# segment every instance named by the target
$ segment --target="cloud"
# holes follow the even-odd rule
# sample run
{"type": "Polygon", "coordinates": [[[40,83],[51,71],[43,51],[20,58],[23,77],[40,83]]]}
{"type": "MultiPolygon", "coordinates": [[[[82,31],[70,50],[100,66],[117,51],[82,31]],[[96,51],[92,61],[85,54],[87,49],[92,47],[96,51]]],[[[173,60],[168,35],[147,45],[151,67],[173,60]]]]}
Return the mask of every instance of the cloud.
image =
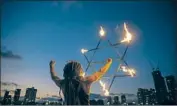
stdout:
{"type": "Polygon", "coordinates": [[[3,95],[6,91],[10,91],[10,95],[12,92],[12,94],[16,91],[14,90],[20,86],[21,85],[16,84],[18,83],[10,82],[1,82],[1,96],[3,96],[3,95]]]}
{"type": "Polygon", "coordinates": [[[3,96],[6,90],[7,92],[8,90],[11,95],[14,95],[14,91],[17,89],[21,89],[21,94],[19,95],[24,96],[26,92],[26,88],[27,88],[29,87],[25,85],[21,85],[20,83],[20,85],[16,83],[9,81],[1,81],[1,87],[0,92],[0,96],[3,96]]]}
{"type": "Polygon", "coordinates": [[[0,54],[2,58],[16,59],[22,59],[22,57],[18,55],[12,53],[14,52],[10,51],[2,51],[2,49],[0,54]]]}
{"type": "Polygon", "coordinates": [[[12,82],[1,82],[1,85],[4,86],[20,86],[16,83],[12,82]]]}

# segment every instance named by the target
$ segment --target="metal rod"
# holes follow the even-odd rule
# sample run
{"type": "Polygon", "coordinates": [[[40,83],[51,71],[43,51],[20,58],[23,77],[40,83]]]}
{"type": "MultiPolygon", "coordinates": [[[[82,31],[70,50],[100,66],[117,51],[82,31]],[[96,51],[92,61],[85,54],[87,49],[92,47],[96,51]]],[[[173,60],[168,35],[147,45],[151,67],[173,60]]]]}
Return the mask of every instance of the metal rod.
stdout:
{"type": "Polygon", "coordinates": [[[115,75],[115,77],[123,77],[130,76],[132,75],[115,75]]]}
{"type": "MultiPolygon", "coordinates": [[[[99,47],[92,49],[88,50],[88,52],[94,51],[100,49],[109,48],[110,46],[116,48],[118,48],[116,47],[122,43],[120,43],[112,44],[112,42],[109,46],[105,46],[99,47]]],[[[108,39],[108,41],[109,41],[109,40],[108,39]]]]}
{"type": "Polygon", "coordinates": [[[124,60],[124,58],[127,52],[129,46],[128,44],[124,52],[122,58],[121,56],[121,60],[124,60]]]}
{"type": "MultiPolygon", "coordinates": [[[[125,50],[123,55],[120,60],[124,60],[122,61],[127,65],[128,68],[128,65],[126,61],[124,59],[125,55],[126,54],[128,49],[128,45],[127,44],[126,50],[125,50]]],[[[114,83],[114,81],[116,77],[121,77],[119,76],[114,75],[108,90],[110,91],[111,88],[113,83],[114,83]]],[[[120,55],[117,51],[117,49],[116,51],[114,47],[113,49],[117,52],[116,53],[120,58],[120,55]]],[[[111,46],[113,44],[108,40],[108,42],[111,46]]],[[[122,77],[124,77],[123,75],[122,77]]],[[[117,71],[118,71],[118,70],[117,69],[117,71]]]]}
{"type": "Polygon", "coordinates": [[[116,77],[114,75],[113,78],[109,87],[108,91],[110,91],[112,85],[116,77]]]}
{"type": "MultiPolygon", "coordinates": [[[[102,61],[93,61],[90,63],[98,64],[96,63],[101,64],[106,63],[106,61],[104,60],[102,61]]],[[[113,59],[111,60],[121,60],[119,58],[115,57],[109,57],[113,59]]]]}
{"type": "MultiPolygon", "coordinates": [[[[91,58],[91,59],[88,63],[86,70],[87,73],[88,69],[89,68],[94,56],[96,52],[95,50],[91,58]]],[[[101,42],[101,38],[100,38],[98,43],[96,47],[97,48],[98,48],[101,42]]]]}
{"type": "MultiPolygon", "coordinates": [[[[115,47],[111,46],[115,51],[118,57],[121,57],[117,50],[116,51],[115,47]]],[[[110,41],[109,39],[108,41],[109,45],[113,45],[110,41]]]]}
{"type": "Polygon", "coordinates": [[[86,55],[84,54],[83,54],[87,61],[88,63],[89,61],[86,55]]]}
{"type": "Polygon", "coordinates": [[[113,76],[118,77],[123,77],[132,76],[128,74],[126,75],[115,75],[107,76],[103,76],[103,78],[104,78],[115,77],[113,76]]]}
{"type": "Polygon", "coordinates": [[[109,44],[113,47],[117,46],[121,44],[121,42],[120,42],[113,44],[109,41],[111,40],[108,40],[109,44]]]}

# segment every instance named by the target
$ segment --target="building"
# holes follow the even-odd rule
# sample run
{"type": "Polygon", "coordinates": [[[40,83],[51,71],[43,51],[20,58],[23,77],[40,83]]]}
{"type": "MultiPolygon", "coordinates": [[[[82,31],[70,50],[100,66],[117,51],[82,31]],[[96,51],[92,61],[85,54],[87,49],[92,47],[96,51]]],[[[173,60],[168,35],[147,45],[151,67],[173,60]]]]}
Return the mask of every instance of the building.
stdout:
{"type": "Polygon", "coordinates": [[[34,89],[34,87],[30,88],[27,88],[26,91],[25,95],[24,104],[32,103],[36,103],[35,102],[37,91],[37,89],[34,89]]]}
{"type": "Polygon", "coordinates": [[[97,105],[104,105],[104,101],[102,99],[98,99],[100,100],[97,100],[97,105]]]}
{"type": "Polygon", "coordinates": [[[126,104],[126,96],[125,95],[121,95],[121,104],[126,104]]]}
{"type": "Polygon", "coordinates": [[[168,93],[168,98],[169,102],[176,103],[177,103],[176,98],[176,93],[175,95],[176,91],[176,88],[175,83],[176,85],[175,77],[171,75],[170,76],[166,76],[166,78],[165,76],[166,82],[168,93]]]}
{"type": "Polygon", "coordinates": [[[107,98],[107,103],[108,105],[112,105],[112,98],[113,97],[109,96],[107,98]]]}
{"type": "Polygon", "coordinates": [[[156,93],[155,89],[150,88],[149,93],[149,105],[156,105],[157,104],[156,93]]]}
{"type": "Polygon", "coordinates": [[[4,97],[2,103],[3,105],[7,105],[8,103],[9,91],[5,91],[4,97]]]}
{"type": "Polygon", "coordinates": [[[143,89],[142,88],[138,88],[137,96],[138,100],[138,104],[141,105],[143,105],[143,89]]]}
{"type": "Polygon", "coordinates": [[[17,104],[19,101],[21,89],[17,89],[15,90],[14,99],[14,104],[17,104]]]}
{"type": "Polygon", "coordinates": [[[149,105],[150,96],[149,91],[148,89],[139,88],[137,93],[138,103],[140,105],[149,105]]]}
{"type": "Polygon", "coordinates": [[[156,70],[152,72],[153,80],[154,80],[154,84],[156,91],[156,95],[157,101],[159,105],[164,104],[167,99],[167,91],[164,78],[162,76],[160,70],[159,72],[159,68],[156,69],[156,70]]]}
{"type": "Polygon", "coordinates": [[[114,96],[114,100],[113,105],[120,105],[119,96],[114,96]]]}
{"type": "Polygon", "coordinates": [[[11,105],[12,103],[12,96],[10,95],[8,95],[7,101],[7,105],[11,105]]]}
{"type": "Polygon", "coordinates": [[[92,100],[90,100],[90,105],[97,105],[97,101],[94,99],[92,100]]]}
{"type": "Polygon", "coordinates": [[[137,93],[138,103],[140,105],[153,105],[157,104],[156,96],[156,92],[155,89],[149,88],[151,89],[147,89],[139,88],[137,93]]]}

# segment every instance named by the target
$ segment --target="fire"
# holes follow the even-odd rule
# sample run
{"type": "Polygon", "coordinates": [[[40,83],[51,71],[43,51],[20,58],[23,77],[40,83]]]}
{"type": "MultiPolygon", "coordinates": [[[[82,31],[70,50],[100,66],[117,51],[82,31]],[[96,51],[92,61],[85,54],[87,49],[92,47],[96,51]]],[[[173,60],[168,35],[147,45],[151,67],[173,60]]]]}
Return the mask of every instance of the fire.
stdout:
{"type": "Polygon", "coordinates": [[[105,83],[100,80],[99,82],[101,86],[105,96],[109,96],[109,92],[106,88],[106,87],[105,83]]]}
{"type": "Polygon", "coordinates": [[[86,49],[81,49],[81,53],[83,54],[87,52],[89,51],[86,49]]]}
{"type": "Polygon", "coordinates": [[[105,32],[102,26],[100,26],[100,30],[99,33],[101,37],[105,36],[105,32]]]}
{"type": "Polygon", "coordinates": [[[135,76],[136,73],[134,69],[129,69],[129,73],[131,76],[131,77],[135,76]]]}
{"type": "Polygon", "coordinates": [[[121,66],[122,71],[124,72],[128,72],[131,76],[132,77],[134,77],[136,73],[134,69],[130,69],[125,66],[121,66]]]}
{"type": "Polygon", "coordinates": [[[125,66],[121,66],[122,71],[127,72],[128,72],[127,68],[125,66]]]}
{"type": "Polygon", "coordinates": [[[85,77],[85,72],[83,72],[82,75],[82,77],[85,77]]]}
{"type": "Polygon", "coordinates": [[[120,42],[128,42],[129,43],[132,39],[132,34],[128,31],[126,23],[124,23],[125,36],[125,38],[120,42]]]}

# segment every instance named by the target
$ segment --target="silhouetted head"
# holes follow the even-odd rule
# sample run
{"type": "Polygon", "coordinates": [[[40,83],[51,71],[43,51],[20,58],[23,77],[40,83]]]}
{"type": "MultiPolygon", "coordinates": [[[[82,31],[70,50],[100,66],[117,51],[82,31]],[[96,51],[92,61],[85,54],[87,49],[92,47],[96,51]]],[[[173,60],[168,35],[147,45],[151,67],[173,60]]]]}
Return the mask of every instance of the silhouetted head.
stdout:
{"type": "Polygon", "coordinates": [[[83,75],[83,71],[82,67],[80,63],[75,61],[69,61],[65,66],[63,70],[64,72],[63,77],[66,78],[71,78],[78,77],[83,75]]]}

